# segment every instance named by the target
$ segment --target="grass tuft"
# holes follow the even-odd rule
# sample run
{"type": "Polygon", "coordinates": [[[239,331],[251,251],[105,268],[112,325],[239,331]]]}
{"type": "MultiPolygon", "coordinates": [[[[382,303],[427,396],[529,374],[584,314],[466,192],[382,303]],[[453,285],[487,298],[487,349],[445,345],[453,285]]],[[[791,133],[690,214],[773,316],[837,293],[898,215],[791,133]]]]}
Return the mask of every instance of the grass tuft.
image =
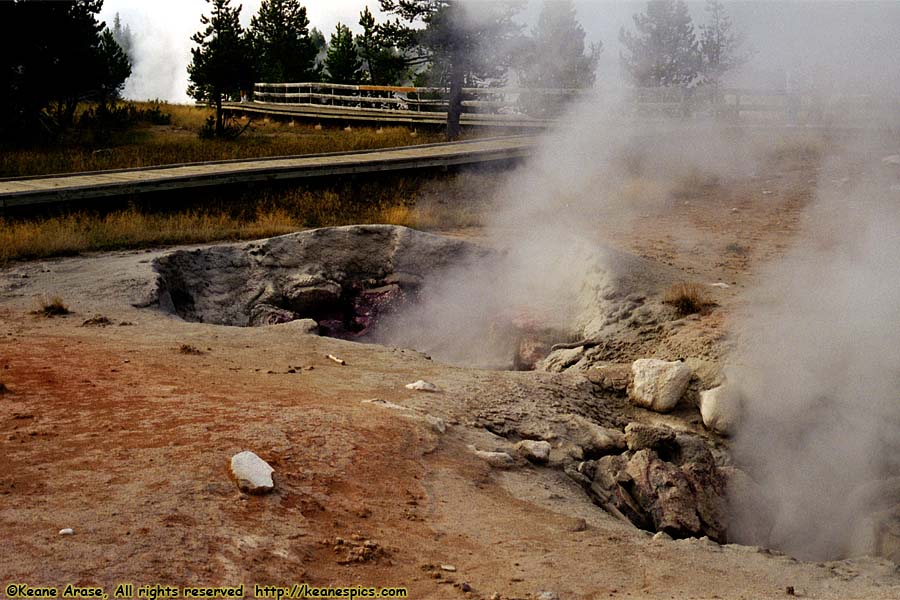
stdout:
{"type": "Polygon", "coordinates": [[[685,316],[701,312],[706,308],[714,304],[711,299],[706,289],[702,284],[694,283],[682,283],[673,284],[666,292],[663,298],[663,302],[673,306],[680,315],[685,316]]]}
{"type": "Polygon", "coordinates": [[[187,355],[201,355],[205,353],[198,348],[192,345],[188,344],[182,344],[178,350],[180,354],[187,355]]]}
{"type": "Polygon", "coordinates": [[[51,297],[43,297],[39,302],[39,307],[30,313],[32,314],[49,318],[68,315],[72,312],[59,296],[55,296],[51,297]]]}

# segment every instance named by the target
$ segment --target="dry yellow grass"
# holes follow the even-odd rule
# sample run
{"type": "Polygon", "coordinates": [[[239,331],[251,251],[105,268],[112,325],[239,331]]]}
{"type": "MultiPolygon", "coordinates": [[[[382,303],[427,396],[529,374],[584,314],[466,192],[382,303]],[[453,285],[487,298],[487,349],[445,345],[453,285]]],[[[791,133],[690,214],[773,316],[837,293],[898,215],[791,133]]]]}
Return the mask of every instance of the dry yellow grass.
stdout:
{"type": "Polygon", "coordinates": [[[454,227],[453,223],[441,223],[431,214],[421,215],[412,207],[401,205],[389,206],[380,204],[367,208],[350,207],[331,191],[320,196],[321,201],[304,205],[299,215],[284,208],[262,209],[251,219],[235,217],[223,212],[213,213],[183,212],[165,215],[142,213],[134,209],[120,211],[101,216],[82,213],[25,222],[0,222],[0,265],[10,260],[42,258],[77,254],[82,252],[165,245],[263,238],[288,233],[309,227],[332,226],[360,223],[387,223],[427,229],[441,226],[454,227]]]}
{"type": "Polygon", "coordinates": [[[46,297],[40,299],[38,303],[38,307],[32,311],[32,314],[49,318],[71,314],[71,311],[60,296],[46,297]]]}
{"type": "MultiPolygon", "coordinates": [[[[0,177],[10,177],[152,166],[168,164],[363,150],[438,142],[443,140],[443,135],[437,132],[415,134],[403,126],[392,128],[317,129],[312,125],[298,123],[294,124],[265,120],[254,120],[250,128],[235,141],[200,140],[197,133],[212,110],[202,107],[162,104],[162,111],[172,115],[171,125],[141,125],[130,131],[113,133],[102,143],[95,139],[87,141],[71,141],[51,147],[33,148],[8,148],[0,153],[0,177]]],[[[139,107],[147,108],[150,104],[138,103],[139,107]]]]}
{"type": "Polygon", "coordinates": [[[298,223],[275,212],[258,214],[256,218],[248,220],[233,218],[226,214],[206,214],[187,212],[168,215],[145,214],[133,209],[100,216],[83,213],[22,222],[0,222],[0,263],[15,259],[24,259],[76,254],[87,251],[184,243],[196,243],[217,240],[244,239],[282,234],[298,229],[298,223]]]}
{"type": "Polygon", "coordinates": [[[224,191],[193,196],[178,210],[145,208],[136,203],[129,208],[103,214],[85,212],[20,220],[0,220],[0,265],[9,261],[78,254],[83,252],[217,241],[231,241],[269,237],[308,228],[366,223],[380,223],[402,225],[423,229],[454,229],[480,225],[490,186],[500,179],[495,174],[468,174],[462,176],[446,175],[435,178],[393,176],[373,181],[350,181],[328,187],[310,188],[290,185],[256,188],[242,192],[224,191]]]}
{"type": "Polygon", "coordinates": [[[379,211],[378,222],[382,223],[407,226],[413,228],[426,230],[456,229],[480,226],[483,222],[482,215],[477,208],[469,206],[452,206],[423,203],[425,204],[388,206],[379,211]]]}
{"type": "Polygon", "coordinates": [[[683,316],[700,312],[713,304],[712,300],[705,286],[697,283],[687,283],[683,282],[672,285],[665,293],[663,297],[663,302],[672,305],[683,316]]]}

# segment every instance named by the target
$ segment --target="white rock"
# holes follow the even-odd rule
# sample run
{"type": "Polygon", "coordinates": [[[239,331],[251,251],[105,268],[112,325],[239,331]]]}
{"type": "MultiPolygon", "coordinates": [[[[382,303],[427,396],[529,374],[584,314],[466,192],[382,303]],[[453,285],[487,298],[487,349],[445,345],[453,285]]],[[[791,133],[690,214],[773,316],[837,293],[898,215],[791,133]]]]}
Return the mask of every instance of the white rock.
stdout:
{"type": "Polygon", "coordinates": [[[730,288],[729,284],[728,284],[724,282],[718,282],[710,284],[711,287],[721,288],[722,289],[726,289],[730,288]]]}
{"type": "Polygon", "coordinates": [[[674,408],[684,393],[692,376],[692,370],[682,362],[669,362],[657,359],[638,359],[632,364],[633,382],[629,390],[629,397],[634,405],[660,412],[667,412],[674,408]]]}
{"type": "Polygon", "coordinates": [[[890,155],[882,158],[882,163],[888,165],[900,165],[900,155],[890,155]]]}
{"type": "Polygon", "coordinates": [[[245,492],[253,494],[263,494],[271,491],[275,488],[272,476],[274,469],[267,463],[254,453],[250,451],[243,451],[233,456],[231,460],[231,471],[240,489],[245,492]]]}
{"type": "Polygon", "coordinates": [[[429,392],[437,392],[439,387],[429,382],[422,380],[417,381],[406,385],[405,387],[408,389],[429,392]]]}
{"type": "Polygon", "coordinates": [[[440,568],[444,571],[451,572],[456,572],[457,570],[455,566],[447,564],[442,564],[440,568]]]}
{"type": "Polygon", "coordinates": [[[64,528],[59,531],[59,535],[74,535],[74,530],[71,528],[64,528]]]}
{"type": "Polygon", "coordinates": [[[557,593],[550,591],[544,591],[539,593],[538,600],[559,600],[559,596],[557,593]]]}
{"type": "Polygon", "coordinates": [[[523,440],[515,444],[516,451],[528,460],[537,463],[545,463],[549,460],[551,448],[551,444],[545,441],[523,440]]]}
{"type": "Polygon", "coordinates": [[[733,434],[740,418],[741,404],[739,395],[733,388],[723,385],[700,393],[700,411],[704,425],[709,429],[721,434],[728,435],[733,434]]]}
{"type": "Polygon", "coordinates": [[[661,531],[656,533],[652,536],[652,540],[657,541],[673,540],[672,539],[672,537],[668,534],[664,532],[661,531]]]}
{"type": "Polygon", "coordinates": [[[509,468],[515,465],[515,459],[506,452],[494,452],[478,450],[475,446],[470,445],[469,450],[473,452],[477,457],[483,460],[493,467],[498,468],[509,468]]]}

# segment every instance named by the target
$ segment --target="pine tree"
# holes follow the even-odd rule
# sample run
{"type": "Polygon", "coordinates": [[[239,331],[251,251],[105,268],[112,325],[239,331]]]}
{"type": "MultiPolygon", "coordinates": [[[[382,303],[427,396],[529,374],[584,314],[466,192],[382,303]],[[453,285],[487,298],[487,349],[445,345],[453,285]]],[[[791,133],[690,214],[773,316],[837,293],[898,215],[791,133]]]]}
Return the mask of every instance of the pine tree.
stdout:
{"type": "Polygon", "coordinates": [[[362,65],[353,35],[349,28],[339,22],[335,31],[331,36],[325,63],[328,81],[340,84],[356,84],[360,81],[362,65]]]}
{"type": "Polygon", "coordinates": [[[212,6],[211,16],[201,16],[201,23],[206,27],[190,38],[198,45],[192,49],[192,61],[188,68],[190,83],[187,93],[196,100],[215,107],[215,135],[221,138],[224,134],[224,120],[222,110],[223,97],[238,94],[243,86],[248,86],[253,80],[251,60],[251,46],[243,31],[239,21],[241,7],[233,8],[229,0],[207,0],[212,6]]]}
{"type": "Polygon", "coordinates": [[[447,136],[451,140],[459,137],[462,108],[462,91],[465,84],[476,85],[491,81],[502,81],[506,70],[512,62],[516,48],[514,42],[521,29],[512,19],[522,6],[522,2],[514,0],[480,3],[475,7],[469,7],[464,0],[379,0],[382,10],[399,18],[383,25],[384,31],[407,56],[407,65],[414,67],[427,65],[432,84],[449,86],[447,136]]]}
{"type": "MultiPolygon", "coordinates": [[[[98,79],[103,72],[103,59],[101,55],[101,34],[105,25],[96,18],[102,8],[103,0],[77,0],[57,3],[63,10],[54,16],[63,19],[50,26],[46,42],[53,47],[55,56],[49,72],[44,76],[53,79],[53,92],[51,96],[56,125],[63,130],[73,124],[75,111],[79,102],[96,97],[99,86],[98,79]]],[[[24,2],[22,7],[43,3],[24,2]]],[[[35,10],[42,10],[38,5],[35,10]]]]}
{"type": "Polygon", "coordinates": [[[129,25],[122,26],[119,13],[116,13],[114,17],[112,32],[113,37],[127,57],[130,63],[134,65],[134,46],[133,35],[129,25]]]}
{"type": "Polygon", "coordinates": [[[707,0],[705,9],[708,14],[708,20],[706,24],[700,26],[700,53],[702,61],[701,69],[706,81],[714,86],[717,90],[722,79],[725,74],[746,62],[747,57],[738,52],[743,39],[734,29],[730,17],[726,14],[724,5],[719,0],[707,0]]]}
{"type": "Polygon", "coordinates": [[[123,49],[117,41],[113,32],[107,28],[101,33],[99,70],[97,74],[98,92],[98,101],[102,110],[106,108],[107,103],[118,99],[125,82],[131,74],[132,70],[131,62],[123,49]]]}
{"type": "Polygon", "coordinates": [[[377,24],[374,17],[367,6],[360,14],[359,24],[362,28],[362,33],[357,36],[356,41],[363,64],[363,77],[366,82],[375,85],[395,85],[405,78],[407,69],[405,57],[400,54],[389,36],[385,34],[384,28],[377,24]]]}
{"type": "Polygon", "coordinates": [[[693,26],[686,4],[681,0],[649,0],[645,14],[637,14],[633,17],[636,33],[629,32],[622,28],[619,38],[625,49],[620,58],[623,66],[636,86],[645,87],[685,86],[695,80],[700,70],[700,53],[693,26]]]}
{"type": "Polygon", "coordinates": [[[102,103],[120,88],[130,73],[130,68],[120,49],[97,16],[102,8],[102,0],[66,0],[54,2],[38,2],[32,1],[0,2],[0,20],[9,31],[28,32],[27,36],[4,36],[0,43],[0,133],[1,137],[33,140],[40,134],[54,136],[72,125],[79,101],[98,100],[102,103]]]}
{"type": "Polygon", "coordinates": [[[585,31],[577,19],[573,0],[545,0],[525,56],[526,60],[521,73],[521,80],[527,87],[542,88],[590,88],[595,80],[595,72],[599,56],[602,51],[602,43],[591,44],[589,53],[585,54],[585,31]]]}
{"type": "Polygon", "coordinates": [[[248,34],[253,44],[259,77],[265,82],[300,82],[317,81],[320,75],[316,59],[318,51],[310,35],[306,8],[300,5],[299,0],[263,0],[257,14],[251,19],[248,34]]]}

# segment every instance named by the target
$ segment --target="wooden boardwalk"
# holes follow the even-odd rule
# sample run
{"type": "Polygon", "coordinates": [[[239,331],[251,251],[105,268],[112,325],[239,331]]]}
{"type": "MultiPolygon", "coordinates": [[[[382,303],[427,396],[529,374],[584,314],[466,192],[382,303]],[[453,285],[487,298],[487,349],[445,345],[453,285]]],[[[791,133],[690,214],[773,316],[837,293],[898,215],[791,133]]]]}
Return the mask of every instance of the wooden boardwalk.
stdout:
{"type": "Polygon", "coordinates": [[[528,156],[534,147],[536,138],[527,136],[508,137],[365,151],[170,165],[165,166],[7,179],[0,179],[0,207],[4,208],[128,195],[141,193],[263,181],[269,181],[439,167],[470,164],[520,160],[528,156]]]}

